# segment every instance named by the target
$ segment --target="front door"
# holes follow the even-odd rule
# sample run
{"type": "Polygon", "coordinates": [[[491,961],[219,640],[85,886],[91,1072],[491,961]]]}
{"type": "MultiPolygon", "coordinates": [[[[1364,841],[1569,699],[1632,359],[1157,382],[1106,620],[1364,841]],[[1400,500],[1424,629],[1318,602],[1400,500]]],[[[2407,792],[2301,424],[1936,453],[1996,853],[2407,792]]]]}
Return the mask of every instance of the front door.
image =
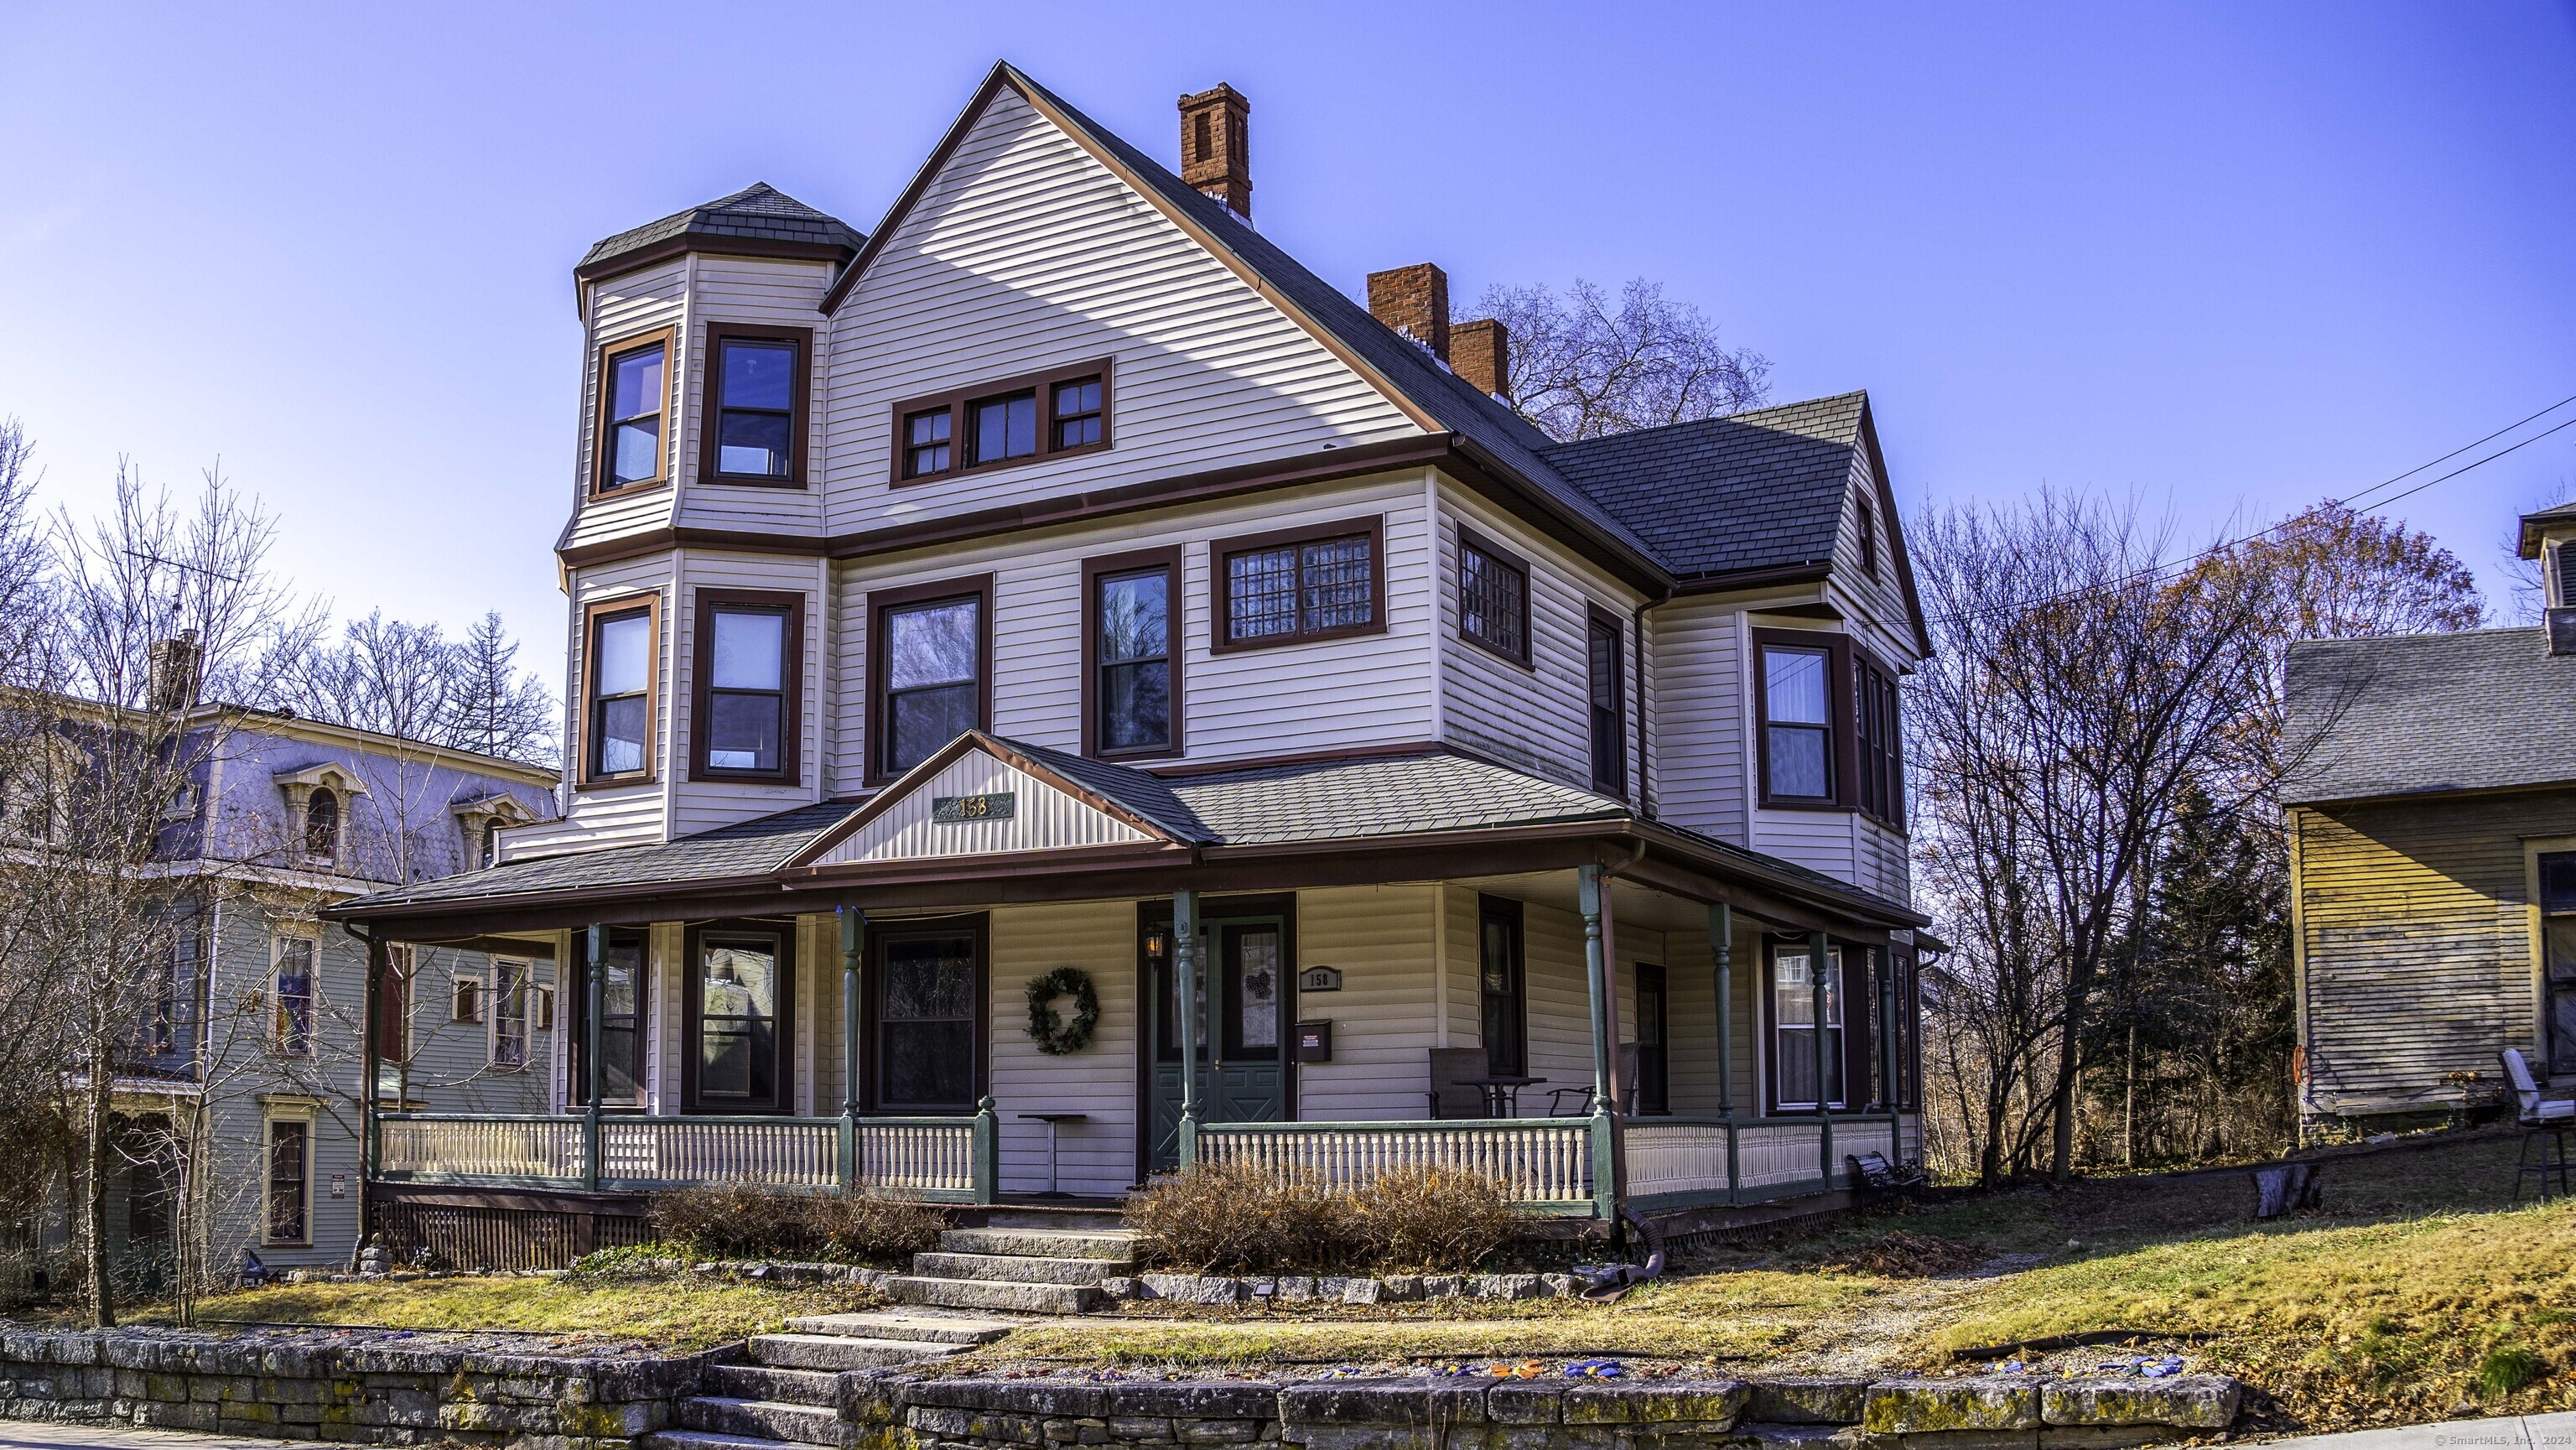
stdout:
{"type": "Polygon", "coordinates": [[[1670,1112],[1667,1035],[1667,998],[1665,969],[1661,966],[1641,963],[1635,965],[1637,1054],[1634,1112],[1641,1114],[1666,1114],[1670,1112]]]}
{"type": "MultiPolygon", "coordinates": [[[[1201,1122],[1282,1121],[1291,1116],[1287,1059],[1291,991],[1286,920],[1279,916],[1208,918],[1201,927],[1202,988],[1188,1018],[1195,1020],[1199,1106],[1201,1122]]],[[[1182,1104],[1182,1061],[1177,977],[1168,952],[1153,964],[1149,1009],[1153,1019],[1149,1167],[1156,1172],[1175,1166],[1182,1104]]]]}

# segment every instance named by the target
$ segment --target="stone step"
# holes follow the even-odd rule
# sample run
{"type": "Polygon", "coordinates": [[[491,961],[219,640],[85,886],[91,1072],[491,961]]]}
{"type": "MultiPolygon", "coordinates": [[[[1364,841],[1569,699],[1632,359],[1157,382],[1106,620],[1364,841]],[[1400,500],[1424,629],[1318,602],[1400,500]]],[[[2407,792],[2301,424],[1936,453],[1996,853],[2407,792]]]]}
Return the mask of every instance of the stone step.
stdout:
{"type": "Polygon", "coordinates": [[[983,1209],[973,1220],[976,1227],[1055,1229],[1083,1231],[1100,1230],[1122,1230],[1126,1227],[1123,1210],[1117,1208],[1071,1209],[1004,1208],[983,1209]]]}
{"type": "Polygon", "coordinates": [[[792,1443],[765,1437],[744,1436],[692,1429],[667,1429],[646,1433],[635,1442],[643,1450],[792,1450],[792,1443]]]}
{"type": "Polygon", "coordinates": [[[775,1367],[761,1364],[708,1365],[704,1381],[707,1393],[727,1397],[836,1407],[838,1379],[834,1371],[775,1367]]]}
{"type": "Polygon", "coordinates": [[[1027,1322],[945,1312],[933,1308],[904,1311],[848,1313],[792,1317],[785,1324],[789,1331],[806,1335],[852,1337],[889,1341],[904,1341],[971,1346],[996,1341],[1027,1322]]]}
{"type": "Polygon", "coordinates": [[[1085,1313],[1102,1301],[1100,1291],[1092,1286],[904,1276],[889,1281],[885,1289],[898,1303],[1036,1314],[1069,1315],[1085,1313]]]}
{"type": "Polygon", "coordinates": [[[699,1396],[682,1401],[677,1409],[682,1427],[750,1438],[761,1437],[801,1444],[839,1446],[843,1441],[843,1427],[836,1408],[715,1396],[699,1396]]]}
{"type": "Polygon", "coordinates": [[[1131,1231],[1099,1229],[1073,1230],[1001,1226],[943,1231],[937,1245],[942,1252],[1047,1258],[1086,1258],[1120,1262],[1132,1261],[1135,1234],[1131,1231]]]}
{"type": "Polygon", "coordinates": [[[1096,1285],[1107,1275],[1126,1272],[1131,1261],[1093,1258],[1061,1258],[945,1252],[925,1252],[914,1255],[911,1273],[921,1277],[1080,1285],[1096,1285]]]}
{"type": "Polygon", "coordinates": [[[973,1346],[911,1340],[889,1340],[833,1335],[788,1334],[755,1336],[748,1342],[752,1358],[764,1367],[816,1371],[891,1368],[923,1363],[963,1352],[973,1346]]]}

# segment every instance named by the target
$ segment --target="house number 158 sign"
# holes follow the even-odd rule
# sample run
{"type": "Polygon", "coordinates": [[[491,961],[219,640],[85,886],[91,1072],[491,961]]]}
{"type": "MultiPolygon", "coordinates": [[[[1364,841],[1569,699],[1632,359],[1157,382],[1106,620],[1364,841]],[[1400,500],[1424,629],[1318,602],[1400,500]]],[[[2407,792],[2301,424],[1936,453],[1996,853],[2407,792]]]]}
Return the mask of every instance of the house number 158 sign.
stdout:
{"type": "Polygon", "coordinates": [[[1004,792],[972,795],[933,797],[933,818],[934,823],[946,823],[1010,819],[1015,815],[1015,793],[1004,792]]]}

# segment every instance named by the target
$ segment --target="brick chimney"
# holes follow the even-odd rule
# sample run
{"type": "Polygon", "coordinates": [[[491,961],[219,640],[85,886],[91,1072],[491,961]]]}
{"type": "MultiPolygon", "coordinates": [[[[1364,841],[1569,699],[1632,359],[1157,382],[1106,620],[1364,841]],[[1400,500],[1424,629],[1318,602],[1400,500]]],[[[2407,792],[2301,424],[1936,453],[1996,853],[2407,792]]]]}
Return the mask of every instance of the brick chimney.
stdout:
{"type": "Polygon", "coordinates": [[[1497,319],[1488,318],[1455,324],[1450,330],[1450,363],[1455,374],[1489,396],[1503,394],[1510,369],[1508,329],[1497,319]]]}
{"type": "Polygon", "coordinates": [[[194,629],[183,630],[175,637],[154,641],[148,650],[147,707],[156,712],[182,711],[196,704],[203,677],[203,650],[194,629]]]}
{"type": "Polygon", "coordinates": [[[1221,84],[1212,90],[1180,97],[1182,180],[1245,219],[1250,219],[1252,187],[1249,176],[1247,123],[1249,102],[1229,85],[1221,84]]]}
{"type": "Polygon", "coordinates": [[[1445,273],[1435,265],[1426,263],[1367,275],[1368,308],[1373,316],[1392,330],[1427,349],[1444,364],[1450,361],[1449,301],[1445,273]]]}

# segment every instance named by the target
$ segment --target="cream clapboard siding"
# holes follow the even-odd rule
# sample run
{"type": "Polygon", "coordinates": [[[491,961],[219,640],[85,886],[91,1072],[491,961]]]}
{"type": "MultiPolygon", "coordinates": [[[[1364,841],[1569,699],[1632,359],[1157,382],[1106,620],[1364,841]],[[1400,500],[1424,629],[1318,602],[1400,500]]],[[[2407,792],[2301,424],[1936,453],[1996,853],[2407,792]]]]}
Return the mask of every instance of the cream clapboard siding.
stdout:
{"type": "MultiPolygon", "coordinates": [[[[1717,1114],[1721,1100],[1718,1088],[1720,1057],[1716,1047],[1715,976],[1706,932],[1673,932],[1666,935],[1672,1111],[1680,1116],[1717,1114]]],[[[1755,1047],[1760,1009],[1761,939],[1758,929],[1740,918],[1733,932],[1731,970],[1731,1072],[1734,1109],[1740,1117],[1760,1112],[1755,1047]]]]}
{"type": "Polygon", "coordinates": [[[835,533],[889,524],[1419,432],[1402,412],[1016,95],[1004,90],[974,125],[842,303],[832,328],[827,437],[829,523],[835,533]],[[1101,453],[899,489],[890,489],[892,406],[909,399],[1104,356],[1113,358],[1111,448],[1101,453]]]}
{"type": "Polygon", "coordinates": [[[816,865],[929,859],[948,856],[1027,852],[1147,842],[1155,838],[1043,780],[977,749],[969,751],[905,794],[879,816],[817,858],[816,865]],[[940,822],[934,819],[936,801],[943,796],[1011,794],[1015,807],[1009,818],[940,822]]]}
{"type": "Polygon", "coordinates": [[[656,778],[652,783],[573,790],[569,809],[561,821],[522,828],[505,835],[505,858],[514,861],[583,850],[666,840],[673,773],[674,712],[670,707],[676,670],[673,644],[676,625],[672,577],[686,566],[676,551],[573,572],[564,699],[575,718],[567,743],[567,781],[579,781],[581,764],[568,751],[580,737],[578,720],[588,643],[582,636],[583,611],[593,603],[657,594],[661,600],[660,633],[656,643],[656,699],[653,750],[656,778]]]}
{"type": "Polygon", "coordinates": [[[1828,599],[1842,608],[1852,635],[1882,662],[1909,671],[1917,657],[1917,648],[1897,571],[1894,536],[1878,496],[1877,484],[1865,450],[1854,449],[1850,479],[1834,550],[1833,572],[1826,585],[1828,599]],[[1857,502],[1865,497],[1870,503],[1872,533],[1876,536],[1879,567],[1874,579],[1864,567],[1857,502]]]}
{"type": "Polygon", "coordinates": [[[2494,1078],[2501,1049],[2542,1050],[2532,910],[2524,838],[2576,835],[2576,792],[2557,791],[2441,800],[2293,808],[2297,944],[2310,1108],[2331,1113],[2358,1114],[2445,1106],[2457,1099],[2442,1075],[2457,1070],[2494,1078]]]}
{"type": "Polygon", "coordinates": [[[991,1090],[1000,1118],[1001,1150],[999,1185],[1004,1193],[1034,1193],[1046,1188],[1046,1126],[1019,1118],[1026,1112],[1082,1112],[1089,1121],[1059,1128],[1060,1187],[1084,1196],[1119,1196],[1135,1181],[1138,1155],[1138,908],[1133,901],[997,908],[990,915],[991,1090]],[[1065,965],[1088,972],[1101,999],[1101,1017],[1090,1045],[1078,1053],[1055,1058],[1043,1054],[1025,1033],[1027,982],[1065,965]]]}
{"type": "Polygon", "coordinates": [[[836,793],[859,791],[865,763],[868,591],[993,574],[994,732],[1005,737],[1067,751],[1080,750],[1080,567],[1089,558],[1178,543],[1184,547],[1182,696],[1187,759],[1226,759],[1424,739],[1431,735],[1430,635],[1433,612],[1421,473],[1270,493],[1250,500],[1125,519],[1100,527],[1007,537],[938,553],[845,566],[839,573],[831,782],[836,793]],[[1220,655],[1211,652],[1210,541],[1312,523],[1363,520],[1381,518],[1386,552],[1388,632],[1220,655]]]}
{"type": "MultiPolygon", "coordinates": [[[[575,484],[575,522],[568,544],[587,544],[670,523],[674,492],[668,487],[645,488],[621,497],[593,500],[588,497],[597,440],[598,366],[601,348],[623,338],[685,323],[694,258],[606,279],[592,286],[582,360],[575,484]]],[[[665,419],[675,416],[680,405],[679,370],[666,366],[666,382],[673,388],[665,419]]],[[[675,442],[666,426],[665,449],[675,442]]]]}
{"type": "Polygon", "coordinates": [[[826,692],[828,565],[820,559],[689,551],[678,555],[682,606],[668,631],[675,648],[667,673],[672,689],[663,702],[673,732],[672,835],[682,837],[822,799],[826,692]],[[704,589],[748,589],[804,595],[805,621],[799,670],[802,678],[798,784],[770,785],[723,781],[693,781],[688,778],[695,752],[695,677],[698,616],[697,591],[704,589]]]}
{"type": "Polygon", "coordinates": [[[1739,614],[1732,604],[1685,597],[1651,611],[1650,649],[1660,687],[1649,742],[1655,765],[1652,786],[1662,820],[1737,844],[1748,843],[1747,801],[1750,788],[1748,702],[1739,614]]]}
{"type": "MultiPolygon", "coordinates": [[[[1445,738],[1524,770],[1587,789],[1591,786],[1588,605],[1598,606],[1621,622],[1625,753],[1634,757],[1637,713],[1652,704],[1635,667],[1632,611],[1642,599],[1566,549],[1443,479],[1436,556],[1445,738]],[[1460,579],[1457,529],[1462,524],[1513,554],[1530,572],[1531,666],[1524,667],[1464,638],[1459,632],[1460,579]]],[[[1632,767],[1629,784],[1632,800],[1637,783],[1632,767]]]]}
{"type": "Polygon", "coordinates": [[[1856,812],[1764,809],[1759,804],[1758,713],[1754,675],[1759,658],[1752,631],[1758,628],[1813,631],[1825,635],[1841,631],[1814,631],[1814,620],[1742,611],[1736,615],[1738,657],[1744,662],[1735,691],[1739,718],[1746,722],[1746,750],[1740,765],[1746,801],[1750,803],[1748,846],[1858,885],[1860,877],[1856,845],[1859,817],[1856,812]]]}
{"type": "Polygon", "coordinates": [[[822,526],[823,346],[828,321],[816,309],[834,274],[831,264],[815,261],[700,255],[695,258],[685,379],[677,515],[681,526],[815,534],[822,526]],[[807,485],[795,488],[700,483],[703,452],[713,444],[708,371],[714,361],[706,340],[710,324],[735,323],[810,329],[816,334],[807,417],[807,485]]]}
{"type": "Polygon", "coordinates": [[[1300,994],[1295,1020],[1330,1019],[1335,1025],[1334,1061],[1298,1067],[1298,1118],[1317,1121],[1420,1119],[1428,1113],[1429,1049],[1434,1045],[1432,952],[1436,887],[1401,884],[1298,892],[1295,929],[1298,970],[1327,964],[1343,971],[1343,989],[1332,993],[1300,994]]]}

